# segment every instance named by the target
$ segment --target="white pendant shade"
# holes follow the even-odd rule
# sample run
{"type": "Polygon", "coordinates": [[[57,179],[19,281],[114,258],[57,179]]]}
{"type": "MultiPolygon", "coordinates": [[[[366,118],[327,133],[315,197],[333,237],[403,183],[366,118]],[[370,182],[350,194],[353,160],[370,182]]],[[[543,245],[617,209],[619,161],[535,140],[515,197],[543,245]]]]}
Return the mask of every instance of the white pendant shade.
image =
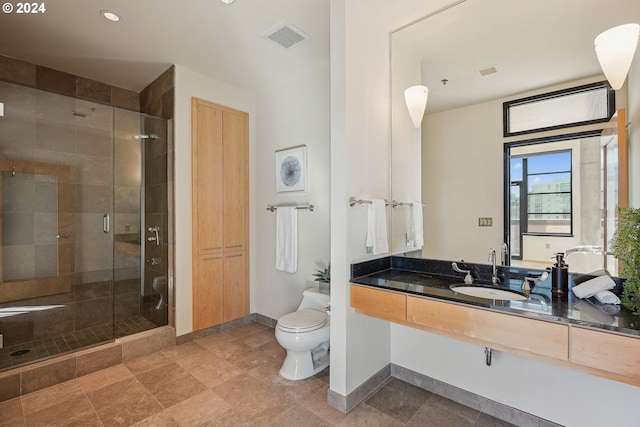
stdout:
{"type": "Polygon", "coordinates": [[[418,85],[407,88],[404,93],[407,106],[412,121],[415,128],[419,128],[423,117],[426,106],[428,95],[428,88],[422,85],[418,85]]]}
{"type": "Polygon", "coordinates": [[[621,88],[625,80],[631,64],[638,41],[640,29],[640,25],[636,24],[626,24],[617,26],[605,31],[597,36],[594,41],[597,57],[604,73],[613,89],[617,90],[621,88]]]}

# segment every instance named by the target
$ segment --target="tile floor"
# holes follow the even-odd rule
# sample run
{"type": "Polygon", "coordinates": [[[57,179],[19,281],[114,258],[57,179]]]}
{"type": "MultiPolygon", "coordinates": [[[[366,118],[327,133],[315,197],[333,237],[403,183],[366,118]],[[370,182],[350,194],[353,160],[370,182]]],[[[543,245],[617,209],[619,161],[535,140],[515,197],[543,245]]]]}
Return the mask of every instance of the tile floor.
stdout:
{"type": "Polygon", "coordinates": [[[285,353],[275,340],[273,329],[257,323],[252,323],[159,352],[39,391],[0,404],[0,427],[11,426],[232,426],[394,426],[498,427],[511,425],[497,419],[393,378],[382,388],[346,415],[327,405],[328,369],[309,379],[293,382],[279,377],[278,370],[285,353]]]}

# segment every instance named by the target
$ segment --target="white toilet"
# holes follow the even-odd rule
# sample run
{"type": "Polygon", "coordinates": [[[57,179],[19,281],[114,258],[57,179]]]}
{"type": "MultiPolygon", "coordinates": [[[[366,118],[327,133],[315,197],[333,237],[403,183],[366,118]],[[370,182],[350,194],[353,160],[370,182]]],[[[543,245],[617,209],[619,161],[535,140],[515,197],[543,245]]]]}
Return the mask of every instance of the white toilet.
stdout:
{"type": "Polygon", "coordinates": [[[280,345],[287,350],[287,354],[279,372],[282,377],[291,380],[298,380],[310,377],[321,371],[329,365],[330,315],[329,317],[330,295],[319,292],[319,287],[315,286],[307,289],[303,293],[303,299],[297,311],[284,315],[278,319],[275,336],[280,345]]]}

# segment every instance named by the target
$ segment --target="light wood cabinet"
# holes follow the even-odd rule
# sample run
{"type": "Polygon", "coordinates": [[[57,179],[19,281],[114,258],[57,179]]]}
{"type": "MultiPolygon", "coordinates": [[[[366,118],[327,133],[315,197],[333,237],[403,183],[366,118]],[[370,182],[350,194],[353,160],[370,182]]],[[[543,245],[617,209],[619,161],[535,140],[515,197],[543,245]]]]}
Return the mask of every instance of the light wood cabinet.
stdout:
{"type": "Polygon", "coordinates": [[[406,321],[406,305],[407,297],[405,294],[359,286],[351,286],[351,305],[357,312],[379,318],[392,321],[406,321]]]}
{"type": "Polygon", "coordinates": [[[640,337],[586,328],[564,323],[539,320],[456,303],[414,296],[360,285],[351,284],[351,306],[359,313],[475,344],[599,376],[640,387],[640,337]]]}
{"type": "Polygon", "coordinates": [[[248,114],[193,97],[192,102],[192,196],[193,300],[193,330],[201,329],[245,316],[249,311],[248,267],[248,114]]]}
{"type": "Polygon", "coordinates": [[[640,337],[635,337],[593,330],[572,326],[570,336],[571,340],[570,353],[570,361],[584,367],[589,371],[598,375],[640,386],[640,337]]]}
{"type": "Polygon", "coordinates": [[[418,325],[427,330],[493,348],[517,354],[529,355],[533,354],[567,361],[568,355],[568,325],[542,321],[449,303],[414,297],[407,297],[407,318],[408,322],[418,325]]]}

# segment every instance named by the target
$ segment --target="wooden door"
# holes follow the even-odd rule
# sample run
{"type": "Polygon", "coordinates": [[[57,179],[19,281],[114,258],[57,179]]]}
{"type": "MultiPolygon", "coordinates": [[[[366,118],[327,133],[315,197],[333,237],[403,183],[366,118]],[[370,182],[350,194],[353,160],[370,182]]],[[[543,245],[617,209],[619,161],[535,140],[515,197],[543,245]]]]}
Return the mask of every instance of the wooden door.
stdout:
{"type": "Polygon", "coordinates": [[[225,322],[240,318],[248,314],[248,294],[246,276],[246,258],[246,253],[242,251],[234,253],[224,253],[224,274],[223,297],[224,301],[223,306],[223,321],[225,322]]]}
{"type": "Polygon", "coordinates": [[[193,133],[195,137],[192,148],[193,220],[193,241],[194,255],[203,255],[207,253],[214,253],[223,251],[223,140],[222,125],[223,115],[221,110],[212,107],[194,98],[193,111],[195,115],[193,121],[193,133]]]}
{"type": "Polygon", "coordinates": [[[199,257],[194,269],[193,292],[193,330],[198,330],[222,323],[223,319],[223,302],[224,258],[222,254],[214,254],[199,257]]]}
{"type": "Polygon", "coordinates": [[[223,183],[224,199],[223,205],[224,229],[223,233],[224,251],[233,251],[246,250],[248,226],[248,117],[245,113],[239,114],[225,111],[223,115],[223,147],[224,169],[223,183]]]}

